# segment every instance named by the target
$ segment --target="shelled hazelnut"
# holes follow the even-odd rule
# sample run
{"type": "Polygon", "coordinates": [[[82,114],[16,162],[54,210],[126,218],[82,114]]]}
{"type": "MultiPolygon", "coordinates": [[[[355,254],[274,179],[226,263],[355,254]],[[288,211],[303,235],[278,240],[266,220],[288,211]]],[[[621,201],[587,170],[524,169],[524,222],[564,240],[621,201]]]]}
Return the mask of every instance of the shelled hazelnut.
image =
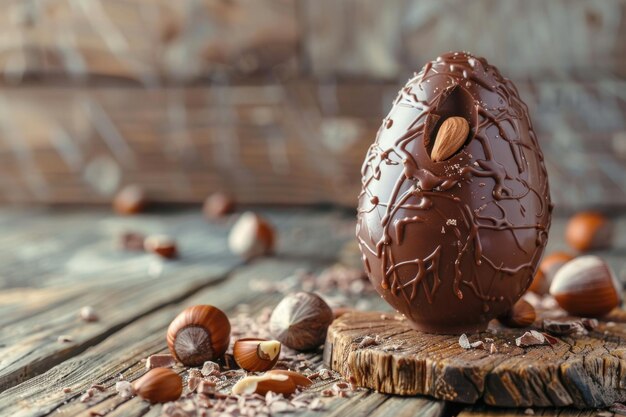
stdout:
{"type": "Polygon", "coordinates": [[[223,356],[229,346],[231,325],[227,317],[220,309],[210,305],[197,305],[186,309],[175,318],[170,325],[167,332],[167,343],[171,352],[178,361],[188,366],[200,366],[206,361],[212,361],[223,356]]]}
{"type": "Polygon", "coordinates": [[[228,244],[231,252],[247,260],[253,259],[253,258],[270,254],[274,250],[275,240],[275,233],[274,229],[265,219],[253,212],[245,212],[239,218],[232,228],[229,235],[228,244]]]}
{"type": "Polygon", "coordinates": [[[520,298],[513,306],[511,310],[504,315],[498,318],[499,321],[506,326],[516,328],[522,328],[527,327],[533,324],[536,318],[536,313],[534,308],[531,304],[520,298]]]}
{"type": "Polygon", "coordinates": [[[528,290],[540,295],[546,295],[549,291],[550,285],[557,271],[567,262],[573,259],[574,257],[567,253],[558,251],[549,254],[541,261],[534,279],[528,290]]]}
{"type": "Polygon", "coordinates": [[[589,255],[576,258],[567,263],[557,272],[550,288],[550,294],[554,296],[559,306],[572,315],[587,317],[600,317],[606,314],[621,303],[621,287],[613,272],[604,260],[596,256],[589,255]]]}
{"type": "Polygon", "coordinates": [[[582,212],[571,217],[566,227],[565,237],[568,244],[573,248],[582,252],[607,248],[611,246],[613,234],[613,227],[609,219],[600,213],[594,212],[582,212]]]}
{"type": "Polygon", "coordinates": [[[269,340],[253,338],[238,339],[234,344],[233,349],[233,356],[238,365],[244,370],[252,372],[259,372],[266,371],[274,367],[278,360],[281,349],[281,342],[274,340],[269,340]]]}
{"type": "Polygon", "coordinates": [[[324,343],[328,327],[333,321],[333,312],[323,299],[316,294],[305,292],[300,292],[286,296],[271,313],[269,328],[272,335],[284,345],[296,350],[303,351],[313,350],[324,343]]]}
{"type": "Polygon", "coordinates": [[[175,372],[166,368],[156,368],[149,371],[133,384],[134,392],[142,398],[153,403],[164,403],[177,400],[180,396],[182,392],[182,378],[175,372]]]}
{"type": "Polygon", "coordinates": [[[203,212],[205,216],[209,219],[217,219],[225,216],[234,212],[235,208],[235,202],[233,198],[229,195],[225,193],[221,192],[216,192],[207,197],[204,202],[203,208],[203,212]]]}
{"type": "Polygon", "coordinates": [[[269,392],[286,395],[293,394],[297,388],[307,387],[311,385],[312,381],[302,375],[292,371],[273,370],[275,371],[269,371],[259,376],[248,376],[238,381],[232,388],[232,393],[238,395],[255,394],[264,395],[269,392]]]}
{"type": "Polygon", "coordinates": [[[140,213],[145,209],[148,203],[147,193],[138,185],[127,185],[120,190],[115,196],[113,202],[113,209],[119,214],[128,215],[140,213]]]}

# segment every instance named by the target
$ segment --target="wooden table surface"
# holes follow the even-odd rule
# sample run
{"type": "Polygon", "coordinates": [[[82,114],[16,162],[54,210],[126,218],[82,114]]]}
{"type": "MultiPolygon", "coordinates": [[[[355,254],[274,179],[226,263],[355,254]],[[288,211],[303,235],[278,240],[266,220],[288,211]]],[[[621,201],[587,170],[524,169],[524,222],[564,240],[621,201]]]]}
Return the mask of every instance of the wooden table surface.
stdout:
{"type": "MultiPolygon", "coordinates": [[[[259,209],[279,230],[278,250],[275,256],[244,263],[228,251],[226,240],[233,218],[220,222],[207,222],[196,207],[161,210],[133,217],[118,217],[105,208],[38,209],[6,208],[0,211],[0,416],[91,415],[130,416],[160,416],[161,405],[152,406],[138,398],[123,400],[112,388],[120,374],[132,381],[145,373],[145,359],[151,354],[166,351],[165,330],[175,315],[186,306],[201,303],[214,304],[232,315],[246,306],[252,314],[275,305],[282,296],[279,292],[259,291],[250,282],[288,282],[299,271],[318,272],[338,262],[350,263],[358,259],[353,247],[354,215],[350,212],[332,209],[259,209]],[[125,252],[116,247],[117,238],[125,230],[170,234],[178,240],[181,257],[173,261],[163,261],[149,254],[125,252]],[[96,402],[84,403],[78,398],[94,383],[102,384],[108,389],[96,402]],[[76,316],[81,306],[94,306],[101,319],[94,323],[84,323],[76,316]],[[60,335],[68,335],[72,342],[62,343],[57,340],[60,335]],[[64,387],[71,387],[71,393],[63,393],[64,387]]],[[[468,416],[524,415],[595,416],[598,410],[508,410],[453,404],[422,397],[395,397],[359,389],[347,398],[324,398],[325,410],[300,413],[309,416],[468,416]]],[[[624,280],[626,245],[626,216],[618,216],[616,248],[602,254],[624,280]]],[[[336,292],[323,295],[333,303],[365,309],[390,310],[376,295],[352,296],[336,292]]],[[[548,250],[566,249],[562,240],[564,219],[555,218],[548,250]]],[[[312,355],[314,367],[322,367],[321,354],[312,355]]],[[[329,388],[322,383],[314,386],[314,391],[329,388]]]]}

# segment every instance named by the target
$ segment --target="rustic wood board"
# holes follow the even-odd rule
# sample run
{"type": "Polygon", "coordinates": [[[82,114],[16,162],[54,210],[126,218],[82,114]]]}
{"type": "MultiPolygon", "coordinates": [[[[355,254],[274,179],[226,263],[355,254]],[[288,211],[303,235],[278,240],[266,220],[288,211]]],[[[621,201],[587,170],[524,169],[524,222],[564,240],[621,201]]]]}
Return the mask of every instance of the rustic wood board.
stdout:
{"type": "MultiPolygon", "coordinates": [[[[261,294],[247,290],[251,279],[265,279],[278,283],[301,269],[316,270],[327,264],[328,260],[317,261],[314,256],[309,259],[264,259],[235,270],[225,279],[203,289],[181,303],[166,306],[135,321],[92,348],[63,362],[41,375],[32,378],[0,394],[0,414],[20,416],[43,416],[51,414],[89,416],[101,413],[110,416],[125,416],[160,415],[161,405],[150,405],[138,398],[125,400],[116,395],[112,387],[121,372],[127,380],[134,380],[145,372],[143,360],[152,354],[167,351],[164,336],[168,324],[177,313],[186,306],[202,303],[216,304],[230,314],[245,303],[253,312],[274,304],[282,297],[279,293],[261,294]],[[80,396],[92,383],[101,383],[108,390],[95,401],[88,404],[79,401],[80,396]],[[68,394],[62,392],[63,387],[72,387],[72,392],[68,394]]],[[[342,416],[348,415],[363,416],[371,415],[384,416],[389,406],[398,411],[398,416],[419,416],[441,417],[445,403],[422,398],[396,399],[370,391],[358,391],[349,398],[331,398],[326,400],[323,413],[310,411],[299,413],[299,417],[342,416]]],[[[327,389],[337,380],[320,381],[312,388],[315,392],[327,389]]],[[[311,355],[311,362],[317,367],[323,367],[321,353],[311,355]]]]}
{"type": "Polygon", "coordinates": [[[498,351],[492,355],[488,349],[463,349],[459,344],[459,337],[421,333],[412,329],[403,317],[373,312],[363,312],[346,314],[335,321],[329,330],[325,350],[325,360],[333,369],[356,379],[358,385],[389,394],[410,395],[424,394],[443,400],[471,404],[481,400],[490,405],[505,407],[556,407],[599,408],[626,400],[626,312],[617,309],[593,331],[586,335],[561,337],[553,346],[516,347],[515,339],[529,329],[511,329],[490,327],[489,331],[470,336],[470,341],[493,339],[498,351]],[[380,344],[364,347],[359,344],[367,336],[380,337],[380,344]]]}
{"type": "MultiPolygon", "coordinates": [[[[210,224],[203,220],[200,209],[157,216],[148,214],[131,218],[121,218],[99,209],[87,213],[73,212],[15,217],[15,225],[3,230],[0,246],[6,249],[0,256],[3,267],[0,284],[4,289],[0,295],[0,391],[36,375],[98,343],[128,324],[153,311],[186,298],[203,288],[224,279],[228,273],[242,264],[241,260],[229,253],[226,241],[230,223],[210,224]],[[181,256],[177,261],[163,261],[151,255],[124,252],[114,248],[117,234],[128,229],[151,233],[167,233],[178,239],[181,256]],[[87,304],[96,308],[103,320],[87,325],[78,318],[78,310],[87,304]],[[31,247],[27,262],[15,245],[27,244],[31,247]],[[68,343],[56,342],[60,335],[67,335],[73,339],[68,343]]],[[[263,212],[276,226],[279,234],[278,253],[287,263],[290,259],[324,259],[330,263],[343,242],[352,234],[352,220],[339,212],[328,211],[324,213],[302,210],[291,214],[269,211],[263,212]],[[325,245],[317,244],[324,239],[325,245]]]]}

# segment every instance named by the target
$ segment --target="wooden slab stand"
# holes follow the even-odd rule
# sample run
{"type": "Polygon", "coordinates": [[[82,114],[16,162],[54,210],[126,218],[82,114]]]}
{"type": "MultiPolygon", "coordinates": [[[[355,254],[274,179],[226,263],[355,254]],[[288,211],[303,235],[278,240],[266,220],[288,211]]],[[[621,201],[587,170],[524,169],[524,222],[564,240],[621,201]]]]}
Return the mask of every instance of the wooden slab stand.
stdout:
{"type": "Polygon", "coordinates": [[[468,336],[471,342],[482,340],[487,349],[463,349],[459,344],[459,336],[425,334],[412,329],[402,317],[380,312],[357,312],[346,314],[336,319],[329,329],[324,354],[326,364],[347,378],[353,378],[357,385],[373,389],[383,393],[411,396],[423,394],[444,400],[470,404],[482,401],[489,405],[507,407],[555,407],[601,408],[626,399],[626,312],[616,309],[588,334],[558,337],[557,343],[551,346],[516,347],[515,339],[530,329],[508,329],[491,325],[487,332],[468,336]],[[363,341],[367,336],[377,338],[377,342],[363,341]],[[496,346],[498,352],[490,353],[491,342],[496,346]]]}

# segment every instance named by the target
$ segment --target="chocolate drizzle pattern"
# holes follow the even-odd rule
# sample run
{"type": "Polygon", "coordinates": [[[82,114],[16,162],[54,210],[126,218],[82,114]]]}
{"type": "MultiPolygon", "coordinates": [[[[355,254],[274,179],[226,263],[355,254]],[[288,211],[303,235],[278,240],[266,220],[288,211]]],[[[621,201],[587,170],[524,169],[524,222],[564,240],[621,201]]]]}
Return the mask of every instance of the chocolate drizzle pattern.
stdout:
{"type": "Polygon", "coordinates": [[[357,235],[368,275],[383,298],[411,320],[419,330],[451,333],[484,328],[490,319],[508,310],[529,286],[547,241],[552,208],[543,156],[529,118],[526,105],[522,102],[514,85],[483,59],[461,52],[445,54],[428,64],[401,89],[388,116],[384,120],[362,166],[362,191],[359,197],[357,235]],[[465,117],[470,126],[470,134],[463,147],[447,161],[433,162],[429,156],[436,133],[443,120],[453,116],[465,117]]]}

